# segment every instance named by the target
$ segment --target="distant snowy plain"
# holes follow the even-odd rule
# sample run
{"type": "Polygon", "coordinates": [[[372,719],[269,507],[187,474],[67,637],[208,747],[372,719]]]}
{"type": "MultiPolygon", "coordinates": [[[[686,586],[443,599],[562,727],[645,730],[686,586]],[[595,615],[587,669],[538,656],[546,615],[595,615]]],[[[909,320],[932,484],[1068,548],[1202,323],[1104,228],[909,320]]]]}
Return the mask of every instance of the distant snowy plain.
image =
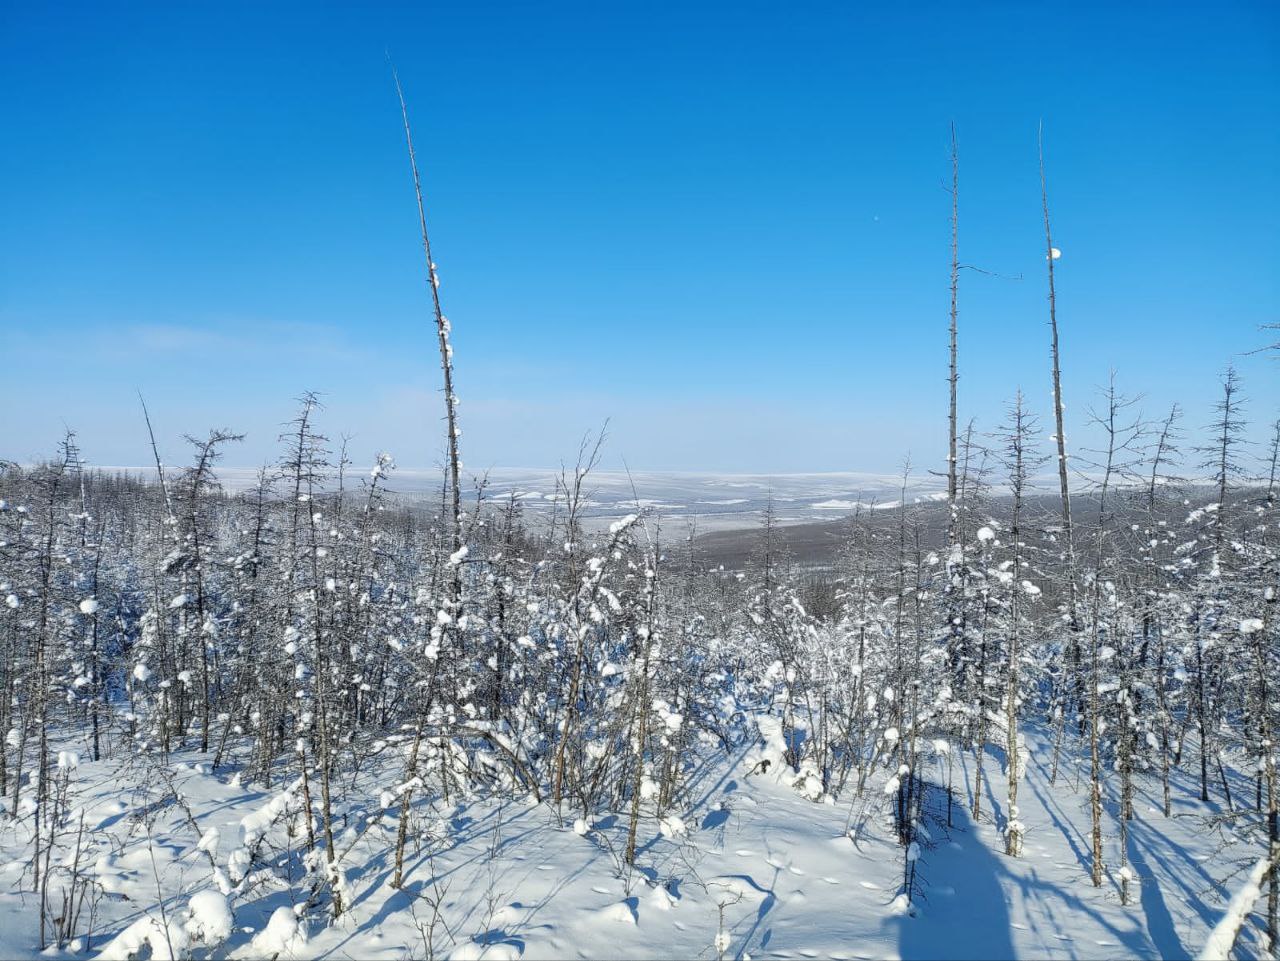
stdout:
{"type": "MultiPolygon", "coordinates": [[[[755,527],[770,500],[779,524],[796,524],[835,519],[858,508],[885,509],[899,505],[905,489],[908,502],[942,498],[944,480],[922,471],[908,477],[905,483],[901,474],[865,472],[742,474],[608,470],[591,470],[584,487],[587,521],[601,527],[640,508],[658,513],[676,529],[695,521],[699,532],[755,527]]],[[[530,515],[550,514],[559,501],[560,468],[494,468],[482,472],[468,469],[468,494],[473,495],[481,477],[486,483],[485,498],[500,503],[513,495],[530,515]]],[[[387,489],[405,498],[419,503],[439,496],[442,477],[441,471],[396,468],[387,489]]],[[[247,489],[257,482],[258,470],[234,467],[220,467],[217,474],[225,489],[233,492],[247,489]]],[[[103,467],[107,471],[154,477],[154,470],[136,467],[103,467]]],[[[346,481],[348,488],[359,485],[366,473],[353,468],[346,481]]]]}

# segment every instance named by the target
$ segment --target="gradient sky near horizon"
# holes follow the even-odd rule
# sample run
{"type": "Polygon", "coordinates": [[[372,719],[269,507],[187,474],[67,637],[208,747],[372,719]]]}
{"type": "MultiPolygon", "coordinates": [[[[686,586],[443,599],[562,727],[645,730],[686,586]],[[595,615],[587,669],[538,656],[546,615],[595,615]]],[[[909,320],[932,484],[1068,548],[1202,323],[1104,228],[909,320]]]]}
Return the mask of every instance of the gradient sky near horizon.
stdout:
{"type": "Polygon", "coordinates": [[[1210,421],[1222,368],[1238,363],[1256,438],[1280,412],[1280,367],[1248,352],[1268,341],[1258,325],[1280,321],[1276,244],[1280,201],[1280,6],[1270,2],[1201,4],[496,3],[3,4],[0,35],[0,457],[29,461],[51,451],[68,425],[91,463],[140,466],[150,459],[136,393],[145,393],[168,461],[185,457],[181,435],[226,426],[248,434],[225,462],[248,467],[274,457],[275,437],[302,390],[322,391],[328,435],[350,434],[357,462],[389,449],[403,466],[428,467],[440,457],[438,375],[412,190],[386,52],[395,58],[409,101],[446,311],[453,323],[467,467],[551,465],[574,455],[581,435],[611,417],[607,461],[642,470],[760,471],[892,470],[908,452],[924,468],[944,462],[949,252],[949,122],[960,132],[960,259],[992,273],[964,271],[961,282],[962,416],[993,428],[1016,387],[1047,418],[1049,370],[1036,128],[1044,119],[1070,438],[1087,437],[1084,413],[1111,369],[1153,416],[1178,399],[1192,434],[1210,421]]]}

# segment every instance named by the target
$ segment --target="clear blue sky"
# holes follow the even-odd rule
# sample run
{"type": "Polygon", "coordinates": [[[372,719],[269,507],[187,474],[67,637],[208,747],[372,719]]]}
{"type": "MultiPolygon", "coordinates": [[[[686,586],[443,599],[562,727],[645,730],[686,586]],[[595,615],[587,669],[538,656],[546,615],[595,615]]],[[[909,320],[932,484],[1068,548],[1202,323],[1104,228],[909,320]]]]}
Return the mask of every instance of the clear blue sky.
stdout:
{"type": "MultiPolygon", "coordinates": [[[[1046,122],[1068,409],[1077,436],[1090,393],[1113,366],[1153,412],[1181,399],[1191,427],[1207,423],[1223,365],[1264,341],[1256,326],[1279,319],[1280,5],[1263,3],[432,4],[4,4],[0,16],[0,455],[24,460],[52,450],[65,423],[78,429],[86,456],[99,464],[143,464],[149,457],[134,391],[145,391],[170,460],[183,455],[179,435],[224,425],[249,433],[228,463],[252,465],[272,456],[274,437],[302,389],[324,392],[329,434],[353,433],[357,459],[388,448],[403,466],[428,466],[439,458],[438,376],[400,122],[384,51],[395,57],[410,101],[446,309],[454,323],[467,466],[556,464],[585,430],[612,416],[610,455],[640,469],[795,471],[892,468],[909,449],[918,464],[939,467],[945,451],[949,121],[960,129],[962,260],[1021,280],[962,277],[962,411],[989,428],[1018,384],[1048,414],[1048,356],[1035,131],[1046,122]]],[[[1280,406],[1277,365],[1239,357],[1254,420],[1274,419],[1280,406]]]]}

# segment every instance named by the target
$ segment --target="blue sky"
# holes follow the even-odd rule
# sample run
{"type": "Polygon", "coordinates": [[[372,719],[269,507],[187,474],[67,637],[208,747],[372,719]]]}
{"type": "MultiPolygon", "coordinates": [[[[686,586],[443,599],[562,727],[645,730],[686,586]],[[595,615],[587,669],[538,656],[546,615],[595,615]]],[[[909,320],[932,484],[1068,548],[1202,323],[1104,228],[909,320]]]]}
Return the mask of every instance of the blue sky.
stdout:
{"type": "MultiPolygon", "coordinates": [[[[250,466],[273,456],[275,434],[304,388],[324,392],[328,433],[349,433],[358,460],[387,448],[403,466],[428,466],[439,458],[438,375],[400,121],[384,52],[395,57],[410,102],[446,310],[453,322],[467,466],[546,466],[572,454],[582,433],[611,416],[610,460],[641,469],[797,471],[892,469],[909,450],[919,465],[939,466],[945,443],[949,121],[960,130],[962,260],[1020,281],[966,272],[962,279],[962,414],[992,427],[1017,386],[1048,414],[1048,354],[1035,133],[1046,122],[1070,436],[1084,437],[1083,412],[1111,366],[1153,413],[1181,400],[1191,428],[1208,422],[1222,366],[1264,342],[1257,325],[1280,319],[1275,239],[1280,213],[1280,23],[1276,4],[771,4],[690,4],[6,4],[0,12],[0,455],[25,460],[51,450],[67,424],[95,463],[142,464],[149,457],[135,391],[146,393],[169,459],[182,456],[180,435],[228,425],[249,435],[227,462],[250,466]]],[[[1277,366],[1258,357],[1238,357],[1255,421],[1280,414],[1277,366]]]]}

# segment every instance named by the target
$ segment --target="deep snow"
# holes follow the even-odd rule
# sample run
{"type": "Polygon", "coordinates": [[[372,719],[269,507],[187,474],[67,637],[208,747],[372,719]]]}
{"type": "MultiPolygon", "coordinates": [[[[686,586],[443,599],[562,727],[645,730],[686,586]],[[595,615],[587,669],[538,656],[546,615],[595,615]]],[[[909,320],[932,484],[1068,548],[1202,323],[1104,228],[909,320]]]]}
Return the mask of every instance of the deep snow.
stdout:
{"type": "MultiPolygon", "coordinates": [[[[590,818],[523,800],[416,801],[404,891],[390,887],[397,807],[382,808],[384,783],[372,767],[340,791],[345,832],[339,841],[350,908],[336,924],[328,924],[322,906],[308,910],[300,836],[288,837],[287,777],[272,786],[241,785],[233,769],[213,773],[193,756],[159,762],[83,762],[71,772],[72,803],[85,811],[81,861],[102,886],[90,944],[76,944],[80,957],[125,957],[137,949],[191,956],[402,959],[435,954],[455,958],[715,958],[718,944],[733,958],[891,958],[1190,957],[1197,953],[1259,851],[1205,827],[1217,807],[1193,801],[1192,785],[1181,783],[1174,817],[1165,820],[1144,790],[1137,803],[1129,858],[1141,882],[1127,908],[1113,883],[1096,890],[1088,881],[1087,803],[1069,768],[1049,787],[1049,745],[1035,731],[1019,807],[1027,828],[1024,858],[1004,856],[1001,754],[992,750],[985,762],[984,816],[975,826],[966,814],[973,756],[954,756],[953,827],[946,828],[946,795],[940,788],[931,792],[929,839],[918,860],[918,893],[910,910],[900,897],[904,853],[893,839],[883,793],[873,789],[855,806],[808,801],[784,782],[752,772],[759,745],[702,761],[688,783],[682,824],[645,820],[637,871],[620,869],[626,820],[619,815],[590,818]],[[246,849],[260,842],[251,865],[246,849]]],[[[0,955],[37,958],[35,899],[30,893],[27,820],[4,819],[0,831],[7,878],[0,896],[0,955]]],[[[937,785],[947,782],[946,761],[938,758],[928,775],[937,785]]],[[[69,949],[52,949],[45,956],[70,957],[69,949]]]]}

